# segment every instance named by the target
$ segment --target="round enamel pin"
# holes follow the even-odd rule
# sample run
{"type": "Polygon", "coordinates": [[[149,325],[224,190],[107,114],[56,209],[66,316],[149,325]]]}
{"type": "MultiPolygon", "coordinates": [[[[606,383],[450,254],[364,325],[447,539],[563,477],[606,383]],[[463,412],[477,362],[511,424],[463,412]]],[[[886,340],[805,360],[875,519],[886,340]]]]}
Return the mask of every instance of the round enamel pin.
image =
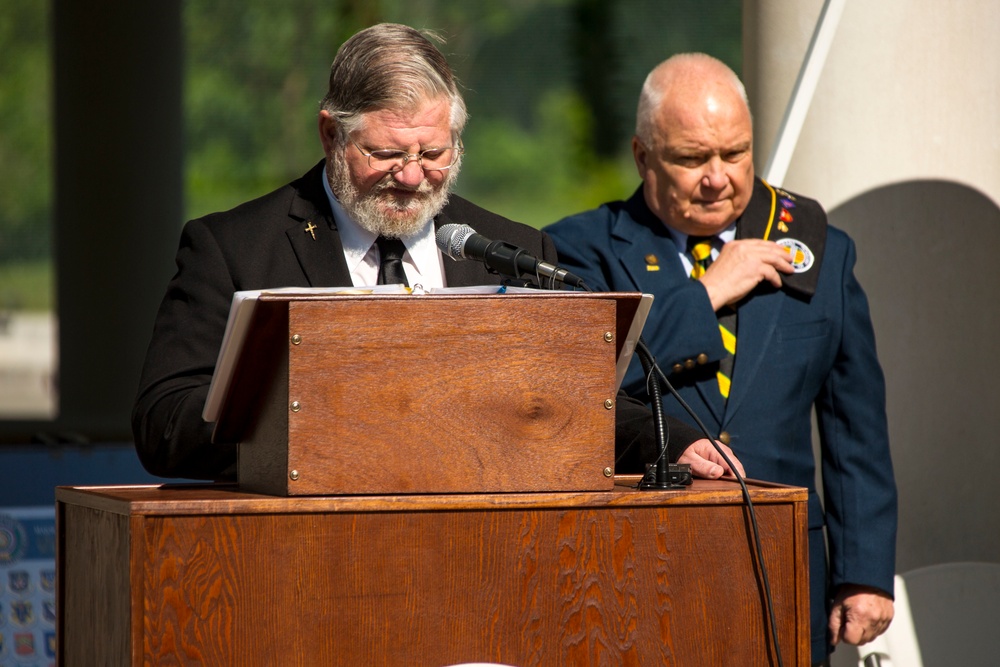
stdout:
{"type": "Polygon", "coordinates": [[[814,255],[807,245],[798,240],[790,238],[784,238],[776,241],[777,244],[786,248],[792,254],[792,265],[795,273],[803,273],[809,270],[814,264],[814,255]]]}

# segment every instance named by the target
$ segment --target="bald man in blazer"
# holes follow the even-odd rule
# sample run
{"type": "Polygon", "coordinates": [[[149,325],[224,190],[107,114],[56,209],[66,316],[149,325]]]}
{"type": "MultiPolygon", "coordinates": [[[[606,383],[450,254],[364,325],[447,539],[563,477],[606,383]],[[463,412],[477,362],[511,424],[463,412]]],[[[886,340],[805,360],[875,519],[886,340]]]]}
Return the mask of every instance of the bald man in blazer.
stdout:
{"type": "MultiPolygon", "coordinates": [[[[742,85],[728,66],[704,54],[679,54],[658,65],[647,78],[640,101],[633,152],[642,183],[629,200],[612,202],[548,226],[564,265],[597,290],[649,292],[655,299],[643,335],[678,391],[712,433],[734,449],[750,476],[809,489],[809,537],[813,660],[824,665],[832,643],[862,644],[881,634],[892,620],[897,504],[885,410],[885,389],[866,298],[853,272],[856,256],[854,244],[845,233],[830,226],[818,202],[772,186],[753,174],[751,116],[742,85]],[[812,445],[811,415],[816,411],[822,452],[818,463],[812,445]],[[823,502],[815,482],[817,462],[823,475],[823,502]]],[[[623,384],[636,397],[645,389],[641,370],[633,364],[623,384]]],[[[673,415],[685,415],[680,406],[667,398],[664,405],[673,415]]]]}

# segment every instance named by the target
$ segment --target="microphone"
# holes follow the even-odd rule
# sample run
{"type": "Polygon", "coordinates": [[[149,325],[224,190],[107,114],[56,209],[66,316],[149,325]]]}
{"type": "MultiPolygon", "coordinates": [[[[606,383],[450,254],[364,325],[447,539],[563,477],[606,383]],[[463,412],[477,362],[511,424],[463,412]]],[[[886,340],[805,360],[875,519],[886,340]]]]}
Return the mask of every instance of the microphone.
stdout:
{"type": "Polygon", "coordinates": [[[580,288],[587,289],[583,279],[564,269],[540,260],[515,245],[502,241],[493,241],[479,234],[467,224],[445,224],[439,228],[436,234],[436,243],[442,253],[454,260],[469,259],[483,262],[490,271],[515,278],[533,278],[541,286],[543,277],[551,287],[558,283],[580,288]]]}

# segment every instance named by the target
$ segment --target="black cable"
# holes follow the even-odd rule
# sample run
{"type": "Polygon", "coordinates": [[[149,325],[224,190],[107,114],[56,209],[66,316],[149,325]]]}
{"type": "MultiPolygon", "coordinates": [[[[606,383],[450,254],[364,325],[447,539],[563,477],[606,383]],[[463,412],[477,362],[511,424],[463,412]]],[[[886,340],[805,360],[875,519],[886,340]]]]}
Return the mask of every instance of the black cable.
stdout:
{"type": "Polygon", "coordinates": [[[663,407],[661,387],[655,376],[656,360],[640,337],[640,343],[637,347],[636,351],[647,377],[647,392],[651,397],[653,421],[656,438],[658,455],[654,463],[654,477],[650,480],[645,474],[638,487],[645,490],[678,488],[684,485],[672,483],[669,472],[668,447],[669,436],[668,426],[663,407]]]}

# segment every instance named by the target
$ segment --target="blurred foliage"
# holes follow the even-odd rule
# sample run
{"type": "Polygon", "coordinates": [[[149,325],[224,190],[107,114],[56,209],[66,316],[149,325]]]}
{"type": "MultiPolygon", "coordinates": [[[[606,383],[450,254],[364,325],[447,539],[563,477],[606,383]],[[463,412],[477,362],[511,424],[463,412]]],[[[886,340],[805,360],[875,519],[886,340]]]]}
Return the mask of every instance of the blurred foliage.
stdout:
{"type": "Polygon", "coordinates": [[[236,1],[186,0],[184,19],[186,38],[187,211],[190,217],[229,207],[277,187],[303,173],[322,157],[315,126],[318,103],[325,93],[327,70],[339,44],[357,29],[384,20],[436,31],[447,41],[442,47],[464,88],[471,118],[464,137],[467,154],[456,192],[492,210],[539,227],[607,200],[627,197],[638,183],[630,152],[634,108],[644,76],[656,63],[678,51],[704,50],[740,68],[741,1],[719,0],[708,13],[703,3],[692,0],[486,0],[473,3],[433,0],[416,3],[394,0],[345,0],[319,5],[313,0],[236,1]]]}
{"type": "MultiPolygon", "coordinates": [[[[657,62],[679,51],[700,50],[714,54],[740,71],[741,0],[720,0],[708,6],[699,0],[425,0],[421,3],[379,0],[184,0],[185,60],[185,197],[187,218],[230,207],[278,187],[308,170],[322,156],[315,123],[318,104],[326,90],[328,68],[340,43],[358,29],[384,20],[437,31],[447,41],[442,47],[464,87],[471,118],[464,139],[468,151],[457,192],[494,211],[539,227],[607,200],[627,197],[639,183],[629,153],[635,103],[645,75],[657,62]]],[[[49,49],[49,3],[36,0],[0,0],[0,221],[0,264],[51,262],[52,179],[51,68],[49,49]]],[[[10,270],[0,276],[7,291],[39,289],[51,295],[51,280],[28,279],[15,288],[10,270]]],[[[21,303],[45,303],[50,297],[17,297],[21,303]]]]}
{"type": "Polygon", "coordinates": [[[50,94],[51,72],[48,50],[48,3],[35,0],[0,0],[0,129],[0,264],[17,260],[32,260],[51,257],[52,178],[50,94]]]}

